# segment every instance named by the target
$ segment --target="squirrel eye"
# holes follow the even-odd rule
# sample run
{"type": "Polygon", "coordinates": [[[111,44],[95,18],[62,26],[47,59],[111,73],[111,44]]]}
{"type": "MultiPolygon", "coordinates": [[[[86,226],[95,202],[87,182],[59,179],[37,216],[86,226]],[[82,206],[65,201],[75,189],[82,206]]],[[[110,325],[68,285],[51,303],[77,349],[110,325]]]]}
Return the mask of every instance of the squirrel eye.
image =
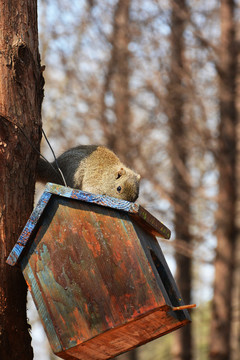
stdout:
{"type": "Polygon", "coordinates": [[[121,190],[121,186],[118,186],[117,189],[117,190],[120,194],[121,190]]]}

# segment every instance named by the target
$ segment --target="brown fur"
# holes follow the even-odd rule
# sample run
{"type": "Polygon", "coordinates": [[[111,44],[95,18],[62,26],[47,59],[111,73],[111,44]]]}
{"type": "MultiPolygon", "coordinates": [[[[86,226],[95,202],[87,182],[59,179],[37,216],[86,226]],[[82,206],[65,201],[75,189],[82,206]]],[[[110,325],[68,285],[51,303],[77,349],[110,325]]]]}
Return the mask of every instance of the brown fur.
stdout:
{"type": "MultiPolygon", "coordinates": [[[[58,164],[66,180],[68,186],[93,193],[111,196],[130,201],[134,201],[138,198],[140,176],[125,166],[113,152],[103,146],[86,145],[84,146],[78,146],[67,151],[57,158],[58,164]]],[[[49,163],[42,159],[39,159],[37,174],[37,181],[46,183],[47,182],[63,183],[60,175],[52,169],[49,163]]],[[[57,169],[55,161],[51,165],[56,169],[57,169]]]]}

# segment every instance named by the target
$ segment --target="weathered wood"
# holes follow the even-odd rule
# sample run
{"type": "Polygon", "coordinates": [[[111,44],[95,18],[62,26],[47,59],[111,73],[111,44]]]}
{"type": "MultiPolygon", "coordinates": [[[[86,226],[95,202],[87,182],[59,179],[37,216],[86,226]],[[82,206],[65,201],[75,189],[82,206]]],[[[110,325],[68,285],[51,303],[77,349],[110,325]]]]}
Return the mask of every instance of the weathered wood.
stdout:
{"type": "Polygon", "coordinates": [[[8,259],[8,263],[12,265],[17,262],[21,267],[37,308],[54,353],[65,359],[108,359],[176,329],[191,321],[186,310],[172,312],[172,307],[184,305],[157,241],[151,231],[156,231],[160,223],[148,213],[141,208],[142,217],[138,218],[139,206],[107,197],[99,197],[95,195],[53,185],[49,185],[28,222],[27,227],[23,232],[8,259]]]}

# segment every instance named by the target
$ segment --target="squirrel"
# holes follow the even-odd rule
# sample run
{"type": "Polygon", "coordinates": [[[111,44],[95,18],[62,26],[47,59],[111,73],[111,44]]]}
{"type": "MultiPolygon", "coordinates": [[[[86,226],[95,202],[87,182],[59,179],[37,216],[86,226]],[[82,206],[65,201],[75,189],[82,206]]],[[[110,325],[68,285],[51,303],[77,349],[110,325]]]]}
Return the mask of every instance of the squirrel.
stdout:
{"type": "MultiPolygon", "coordinates": [[[[92,193],[110,196],[133,202],[138,198],[139,190],[140,175],[125,166],[113,152],[104,146],[90,145],[82,145],[69,149],[57,158],[57,163],[63,174],[68,186],[92,193]]],[[[50,182],[61,184],[63,184],[63,182],[55,161],[50,164],[45,160],[40,158],[38,162],[36,180],[43,183],[50,182]]]]}

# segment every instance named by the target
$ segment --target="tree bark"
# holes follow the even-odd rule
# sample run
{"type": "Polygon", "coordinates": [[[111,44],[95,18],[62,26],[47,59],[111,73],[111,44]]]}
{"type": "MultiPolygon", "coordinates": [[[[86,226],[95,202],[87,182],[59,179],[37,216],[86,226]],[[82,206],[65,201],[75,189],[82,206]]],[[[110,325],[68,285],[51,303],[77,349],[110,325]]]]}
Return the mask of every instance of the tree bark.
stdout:
{"type": "Polygon", "coordinates": [[[220,116],[218,150],[219,188],[216,237],[217,235],[217,245],[215,263],[215,276],[211,326],[210,359],[226,360],[230,358],[230,340],[231,314],[233,275],[234,271],[233,262],[234,257],[237,232],[235,220],[236,212],[236,198],[237,194],[236,189],[236,126],[237,122],[236,99],[236,79],[237,71],[235,34],[234,11],[234,0],[221,0],[221,39],[220,58],[218,70],[219,78],[219,92],[220,116]]]}
{"type": "MultiPolygon", "coordinates": [[[[130,136],[130,123],[131,125],[130,111],[129,76],[129,66],[130,54],[128,49],[129,41],[130,41],[129,16],[131,0],[120,0],[117,6],[115,16],[114,30],[115,34],[114,43],[113,61],[116,69],[113,80],[113,93],[115,101],[115,106],[114,108],[116,117],[115,146],[116,152],[125,155],[127,147],[131,145],[129,144],[130,136]]],[[[125,162],[131,165],[126,156],[125,162]]]]}
{"type": "MultiPolygon", "coordinates": [[[[184,241],[188,246],[191,242],[191,235],[189,230],[189,226],[191,217],[191,187],[188,178],[189,178],[187,162],[188,161],[189,147],[187,141],[187,128],[184,119],[184,107],[185,103],[183,82],[184,84],[184,51],[185,47],[184,42],[184,32],[186,24],[186,20],[187,6],[185,0],[171,0],[171,48],[170,68],[168,90],[168,115],[171,138],[170,153],[173,169],[173,191],[172,195],[174,211],[174,227],[176,239],[184,241]]],[[[191,258],[176,252],[175,257],[177,270],[175,278],[184,302],[188,304],[191,302],[192,264],[191,258]]],[[[192,345],[191,326],[186,326],[176,332],[174,336],[174,343],[172,351],[174,360],[190,360],[192,357],[192,345]]]]}
{"type": "MultiPolygon", "coordinates": [[[[236,156],[236,207],[235,222],[237,234],[233,261],[234,263],[234,274],[233,278],[232,299],[232,310],[231,333],[231,360],[238,360],[240,352],[240,102],[236,101],[237,116],[236,139],[236,145],[237,149],[236,156]]],[[[237,73],[236,99],[240,99],[240,72],[237,73]]],[[[239,64],[240,58],[240,51],[238,51],[237,56],[237,61],[239,64]]],[[[239,39],[240,34],[239,32],[238,39],[239,39]]]]}
{"type": "Polygon", "coordinates": [[[114,16],[114,22],[111,46],[112,46],[111,56],[106,74],[102,98],[102,119],[104,119],[105,125],[105,133],[107,144],[111,149],[121,156],[123,160],[128,166],[132,166],[133,159],[131,157],[131,152],[127,150],[131,147],[131,119],[130,102],[129,79],[129,65],[130,53],[128,47],[130,40],[130,32],[129,19],[131,0],[119,0],[116,6],[114,16]],[[106,111],[105,101],[105,97],[110,90],[113,96],[114,102],[113,110],[114,110],[115,121],[111,124],[106,122],[106,117],[104,112],[106,111]]]}
{"type": "Polygon", "coordinates": [[[26,300],[27,288],[20,269],[11,267],[6,264],[6,260],[30,214],[33,206],[35,178],[35,169],[38,155],[26,138],[39,150],[41,135],[41,105],[43,97],[43,79],[40,66],[40,57],[38,51],[37,11],[37,0],[18,1],[9,0],[0,2],[0,96],[0,213],[0,360],[32,359],[33,355],[26,315],[26,300]]]}

